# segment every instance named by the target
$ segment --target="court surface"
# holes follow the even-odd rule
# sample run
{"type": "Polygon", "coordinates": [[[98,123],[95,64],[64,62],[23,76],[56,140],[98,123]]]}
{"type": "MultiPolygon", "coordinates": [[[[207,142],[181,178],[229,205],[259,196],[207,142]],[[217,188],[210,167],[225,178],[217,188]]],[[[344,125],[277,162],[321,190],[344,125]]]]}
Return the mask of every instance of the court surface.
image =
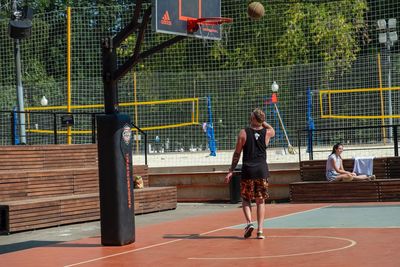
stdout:
{"type": "Polygon", "coordinates": [[[154,224],[136,226],[136,243],[121,247],[103,247],[98,236],[6,253],[0,255],[1,266],[172,266],[320,266],[375,266],[396,267],[400,266],[400,203],[350,203],[348,204],[280,204],[266,205],[267,218],[264,223],[266,240],[255,239],[254,235],[248,239],[243,239],[243,216],[240,207],[215,213],[191,216],[154,224]]]}

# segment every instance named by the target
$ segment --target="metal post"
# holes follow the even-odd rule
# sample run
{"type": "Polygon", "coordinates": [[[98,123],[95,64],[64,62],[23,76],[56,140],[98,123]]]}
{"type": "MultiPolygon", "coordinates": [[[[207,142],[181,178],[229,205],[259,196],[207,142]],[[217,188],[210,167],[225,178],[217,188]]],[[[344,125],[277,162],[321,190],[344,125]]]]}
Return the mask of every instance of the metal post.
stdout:
{"type": "MultiPolygon", "coordinates": [[[[391,54],[390,43],[389,39],[387,43],[388,61],[388,87],[391,88],[391,74],[392,70],[391,61],[391,54]]],[[[390,89],[388,92],[388,110],[389,116],[391,116],[393,115],[392,106],[392,92],[390,89]]],[[[393,129],[394,128],[390,127],[389,128],[388,136],[389,142],[391,142],[393,134],[393,129]]],[[[393,125],[393,118],[391,117],[389,119],[389,125],[393,125]]]]}
{"type": "Polygon", "coordinates": [[[54,144],[58,144],[57,129],[57,114],[55,113],[53,113],[53,124],[54,140],[54,144]]]}
{"type": "Polygon", "coordinates": [[[394,153],[396,157],[399,155],[398,142],[398,135],[397,126],[393,126],[393,133],[394,149],[394,153]]]}
{"type": "Polygon", "coordinates": [[[144,145],[145,161],[145,165],[149,164],[148,163],[147,156],[147,133],[143,133],[144,135],[144,142],[145,140],[144,145]]]}
{"type": "Polygon", "coordinates": [[[102,72],[104,87],[104,91],[105,113],[108,114],[114,114],[118,113],[118,105],[117,84],[117,80],[113,76],[117,66],[116,53],[113,47],[112,38],[105,38],[102,42],[102,56],[103,74],[102,72]]]}
{"type": "Polygon", "coordinates": [[[308,131],[309,148],[309,160],[313,160],[313,131],[314,130],[310,129],[308,131]]]}
{"type": "Polygon", "coordinates": [[[95,144],[96,142],[96,115],[97,114],[93,113],[91,115],[92,132],[92,143],[95,144]]]}
{"type": "Polygon", "coordinates": [[[25,121],[24,102],[24,98],[22,82],[21,67],[20,43],[20,40],[16,39],[15,38],[14,45],[15,64],[16,70],[17,92],[18,109],[19,123],[20,123],[19,128],[20,141],[22,144],[26,144],[26,138],[25,121]]]}
{"type": "Polygon", "coordinates": [[[213,121],[211,105],[211,97],[209,96],[207,96],[207,102],[208,118],[207,131],[207,135],[210,152],[210,156],[216,156],[216,147],[215,134],[213,125],[213,121]]]}
{"type": "Polygon", "coordinates": [[[298,149],[299,153],[299,162],[301,162],[301,131],[299,130],[298,129],[297,134],[298,149]]]}
{"type": "Polygon", "coordinates": [[[16,133],[15,129],[16,131],[15,116],[15,111],[12,111],[10,115],[11,121],[11,141],[12,145],[16,145],[16,133]]]}
{"type": "MultiPolygon", "coordinates": [[[[388,77],[388,103],[389,125],[393,125],[393,120],[392,115],[393,117],[392,103],[391,80],[392,73],[391,58],[391,47],[394,43],[398,41],[398,38],[396,30],[397,26],[397,22],[396,18],[391,18],[387,20],[385,19],[380,19],[377,21],[378,31],[378,37],[379,43],[383,44],[387,51],[387,55],[388,77]]],[[[388,141],[392,143],[393,132],[393,128],[390,127],[388,130],[388,141]]]]}

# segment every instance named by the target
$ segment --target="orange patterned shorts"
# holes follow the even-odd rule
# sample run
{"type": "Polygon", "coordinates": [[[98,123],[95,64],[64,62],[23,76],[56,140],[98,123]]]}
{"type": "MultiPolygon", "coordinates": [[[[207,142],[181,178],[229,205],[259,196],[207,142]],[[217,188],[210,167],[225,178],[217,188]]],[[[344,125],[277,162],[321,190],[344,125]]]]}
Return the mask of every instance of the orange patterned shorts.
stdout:
{"type": "Polygon", "coordinates": [[[243,199],[250,200],[259,199],[257,198],[265,199],[269,197],[268,194],[268,183],[266,179],[258,178],[260,179],[242,179],[241,182],[241,196],[243,199]]]}

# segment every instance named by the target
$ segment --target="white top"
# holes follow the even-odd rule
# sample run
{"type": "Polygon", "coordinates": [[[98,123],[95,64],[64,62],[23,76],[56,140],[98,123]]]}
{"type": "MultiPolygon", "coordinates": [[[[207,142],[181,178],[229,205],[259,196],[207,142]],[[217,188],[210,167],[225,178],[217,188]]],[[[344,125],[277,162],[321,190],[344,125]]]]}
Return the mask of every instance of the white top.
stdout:
{"type": "Polygon", "coordinates": [[[334,161],[332,160],[335,160],[336,165],[337,169],[341,169],[340,168],[342,161],[341,157],[336,155],[337,154],[331,154],[328,158],[326,166],[326,173],[332,173],[338,175],[338,174],[335,170],[334,165],[334,161]]]}

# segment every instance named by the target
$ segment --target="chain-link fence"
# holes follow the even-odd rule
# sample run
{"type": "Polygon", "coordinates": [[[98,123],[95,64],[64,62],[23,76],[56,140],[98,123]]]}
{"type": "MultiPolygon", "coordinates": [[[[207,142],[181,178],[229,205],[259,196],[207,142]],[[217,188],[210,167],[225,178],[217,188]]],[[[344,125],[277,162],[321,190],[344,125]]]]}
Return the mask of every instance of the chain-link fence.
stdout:
{"type": "MultiPolygon", "coordinates": [[[[270,147],[286,147],[285,129],[292,144],[296,147],[296,130],[309,127],[308,122],[311,118],[316,128],[336,128],[395,124],[399,123],[399,90],[378,90],[400,86],[398,41],[390,42],[389,33],[398,29],[377,29],[377,20],[382,19],[399,18],[400,8],[396,1],[359,0],[327,1],[263,1],[267,14],[259,21],[250,20],[246,14],[248,1],[222,0],[222,16],[233,18],[233,22],[223,40],[205,44],[202,40],[189,38],[141,62],[119,82],[119,103],[129,103],[120,110],[129,114],[136,125],[141,128],[148,128],[150,152],[154,152],[155,140],[157,135],[163,147],[162,153],[154,153],[154,161],[149,159],[150,167],[155,160],[161,164],[168,158],[174,159],[177,165],[185,152],[197,155],[190,164],[230,163],[230,152],[223,157],[224,151],[231,151],[234,147],[238,131],[248,124],[249,114],[254,107],[261,107],[267,112],[267,118],[278,131],[270,147]],[[201,125],[210,118],[206,102],[207,97],[211,97],[211,108],[218,151],[216,157],[207,157],[207,137],[201,125]],[[189,102],[184,104],[158,105],[151,101],[198,98],[198,120],[192,120],[196,104],[189,102]],[[272,81],[279,83],[278,106],[283,124],[278,120],[270,102],[272,81]],[[350,90],[375,88],[376,92],[348,92],[340,94],[319,96],[322,90],[350,90]],[[330,113],[343,117],[322,118],[322,114],[330,113]],[[387,34],[388,40],[380,43],[379,34],[387,34]],[[160,127],[179,124],[184,122],[193,122],[177,127],[160,127]],[[307,89],[311,90],[313,96],[307,97],[307,89]],[[349,118],[354,115],[365,116],[361,118],[349,118]]],[[[68,83],[71,85],[71,112],[103,112],[103,87],[101,73],[101,39],[113,35],[130,22],[135,5],[117,5],[111,0],[109,6],[71,7],[71,43],[68,47],[67,11],[63,9],[34,15],[32,36],[21,42],[22,74],[26,109],[54,112],[66,112],[68,100],[68,83]],[[71,50],[71,81],[67,80],[67,49],[71,50]],[[48,106],[41,110],[40,100],[44,95],[49,101],[48,106]]],[[[0,27],[0,109],[11,110],[16,104],[16,98],[13,41],[8,35],[8,19],[1,19],[0,27]]],[[[153,33],[149,25],[144,39],[143,51],[172,37],[168,35],[153,33]]],[[[118,51],[119,64],[123,63],[132,53],[136,37],[132,35],[118,51]]],[[[90,120],[77,120],[72,130],[90,130],[90,120]]],[[[26,142],[33,144],[52,139],[43,133],[26,142]]],[[[389,135],[371,131],[371,138],[384,140],[389,135]]],[[[72,142],[91,142],[91,137],[82,137],[72,137],[72,142]]],[[[344,141],[331,137],[322,144],[329,147],[333,141],[344,141]]],[[[1,144],[8,144],[10,140],[3,133],[1,144]]],[[[8,118],[1,121],[2,126],[10,123],[8,118]]],[[[144,149],[141,144],[134,149],[144,149]]],[[[66,138],[60,138],[60,142],[66,142],[66,138]]]]}

